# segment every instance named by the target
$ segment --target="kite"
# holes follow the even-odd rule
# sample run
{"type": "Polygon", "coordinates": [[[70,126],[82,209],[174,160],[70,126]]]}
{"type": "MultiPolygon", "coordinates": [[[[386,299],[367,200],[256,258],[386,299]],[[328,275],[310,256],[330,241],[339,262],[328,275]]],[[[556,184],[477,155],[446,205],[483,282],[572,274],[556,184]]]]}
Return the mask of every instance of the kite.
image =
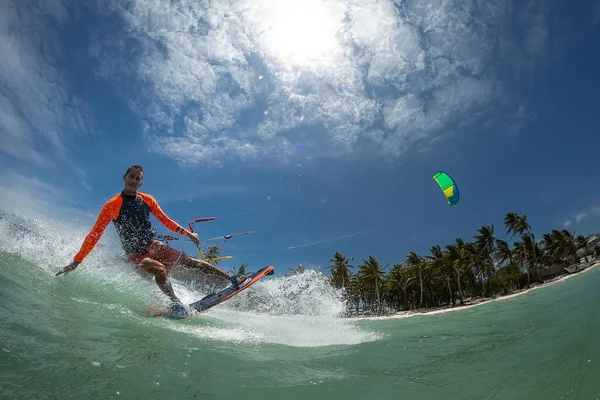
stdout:
{"type": "Polygon", "coordinates": [[[436,181],[446,197],[449,205],[452,206],[456,205],[459,201],[460,197],[458,187],[454,181],[447,173],[443,171],[439,171],[432,177],[436,181]]]}

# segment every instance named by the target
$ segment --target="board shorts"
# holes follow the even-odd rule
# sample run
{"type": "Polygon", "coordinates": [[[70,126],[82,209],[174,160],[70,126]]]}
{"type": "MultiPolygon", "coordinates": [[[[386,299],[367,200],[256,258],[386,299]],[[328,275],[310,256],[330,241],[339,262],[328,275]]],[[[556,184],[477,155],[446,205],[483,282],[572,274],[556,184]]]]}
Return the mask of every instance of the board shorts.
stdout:
{"type": "Polygon", "coordinates": [[[135,267],[139,267],[141,263],[146,257],[160,262],[168,269],[169,269],[176,265],[184,255],[184,253],[176,249],[166,245],[157,240],[154,240],[148,249],[146,253],[140,254],[133,253],[128,255],[127,258],[128,262],[135,267]]]}

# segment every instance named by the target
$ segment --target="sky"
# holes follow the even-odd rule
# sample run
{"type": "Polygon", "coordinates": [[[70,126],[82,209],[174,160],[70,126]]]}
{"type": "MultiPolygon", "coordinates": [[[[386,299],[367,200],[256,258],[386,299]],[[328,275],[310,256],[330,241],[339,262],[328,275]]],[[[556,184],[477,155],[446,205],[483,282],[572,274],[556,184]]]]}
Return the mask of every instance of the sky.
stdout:
{"type": "MultiPolygon", "coordinates": [[[[459,237],[470,241],[480,226],[493,223],[497,237],[506,238],[503,220],[508,211],[526,215],[536,237],[553,229],[573,229],[578,235],[600,232],[600,191],[597,187],[600,112],[597,90],[600,86],[600,1],[487,1],[247,0],[130,0],[126,1],[4,0],[0,6],[0,208],[17,213],[60,218],[85,231],[91,227],[104,202],[124,189],[122,177],[129,164],[143,164],[145,175],[140,191],[152,194],[166,213],[183,226],[197,217],[216,217],[214,221],[195,226],[202,240],[250,230],[257,232],[229,239],[221,254],[235,257],[219,265],[225,268],[247,262],[250,271],[268,264],[285,271],[299,263],[324,271],[336,251],[355,259],[354,266],[373,254],[383,265],[401,262],[411,250],[426,255],[432,245],[446,246],[459,237]],[[451,208],[432,177],[439,170],[448,172],[457,182],[462,198],[451,208]]],[[[179,241],[171,244],[194,255],[195,251],[190,242],[179,241]]],[[[155,220],[159,233],[171,234],[155,220]]],[[[202,243],[220,245],[219,239],[202,243]]]]}

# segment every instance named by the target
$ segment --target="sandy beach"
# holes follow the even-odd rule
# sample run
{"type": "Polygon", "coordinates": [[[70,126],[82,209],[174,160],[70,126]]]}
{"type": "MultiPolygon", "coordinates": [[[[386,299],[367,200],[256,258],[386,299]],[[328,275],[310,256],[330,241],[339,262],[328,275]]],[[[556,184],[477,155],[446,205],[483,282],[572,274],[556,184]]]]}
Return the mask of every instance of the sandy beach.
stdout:
{"type": "Polygon", "coordinates": [[[348,319],[361,320],[401,319],[417,316],[430,315],[452,312],[469,309],[493,301],[500,301],[510,299],[527,293],[534,290],[547,287],[567,280],[575,276],[578,276],[587,272],[600,265],[600,263],[596,263],[577,273],[569,274],[560,276],[553,280],[542,284],[536,284],[528,289],[518,291],[507,295],[491,298],[465,299],[462,306],[452,306],[433,308],[423,309],[419,310],[399,311],[394,314],[382,316],[371,316],[351,317],[348,319]]]}

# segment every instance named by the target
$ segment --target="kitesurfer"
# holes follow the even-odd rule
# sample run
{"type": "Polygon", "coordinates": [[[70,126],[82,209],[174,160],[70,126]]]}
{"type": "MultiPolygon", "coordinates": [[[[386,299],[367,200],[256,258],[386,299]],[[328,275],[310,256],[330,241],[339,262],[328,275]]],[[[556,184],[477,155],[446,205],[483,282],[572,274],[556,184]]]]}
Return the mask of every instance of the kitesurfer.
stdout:
{"type": "Polygon", "coordinates": [[[150,195],[137,191],[142,184],[144,174],[142,165],[131,165],[123,176],[124,188],[122,192],[116,195],[105,203],[93,227],[86,237],[79,251],[71,263],[56,273],[56,276],[69,273],[77,268],[86,256],[90,253],[101,237],[108,224],[112,221],[115,226],[128,262],[137,269],[144,271],[153,275],[158,286],[171,300],[170,312],[179,313],[188,313],[187,309],[175,294],[171,284],[168,279],[168,274],[171,268],[177,264],[189,268],[196,268],[205,273],[218,276],[228,283],[235,278],[239,284],[245,280],[245,276],[237,276],[233,278],[223,271],[203,260],[193,258],[178,250],[165,245],[156,239],[150,220],[150,213],[169,230],[188,237],[194,243],[199,247],[200,241],[198,235],[185,229],[169,218],[162,210],[155,199],[150,195]]]}

